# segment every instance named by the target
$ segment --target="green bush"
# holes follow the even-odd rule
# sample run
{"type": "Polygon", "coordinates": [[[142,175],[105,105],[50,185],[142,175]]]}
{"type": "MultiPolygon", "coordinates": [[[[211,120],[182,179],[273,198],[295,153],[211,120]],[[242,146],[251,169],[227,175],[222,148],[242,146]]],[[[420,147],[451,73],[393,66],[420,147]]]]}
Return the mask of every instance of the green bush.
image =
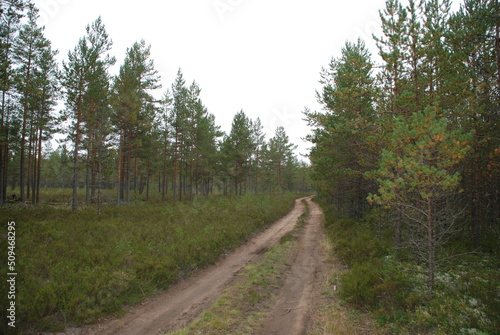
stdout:
{"type": "Polygon", "coordinates": [[[410,277],[403,267],[392,259],[392,257],[385,257],[383,258],[373,258],[369,261],[354,264],[347,273],[342,276],[341,281],[341,292],[343,297],[346,301],[351,302],[364,307],[369,307],[374,310],[382,308],[388,318],[393,318],[397,315],[399,311],[408,309],[421,301],[414,301],[415,297],[411,293],[413,284],[410,277]]]}
{"type": "Polygon", "coordinates": [[[334,249],[336,252],[337,256],[349,266],[353,266],[355,263],[366,262],[383,256],[386,252],[383,245],[380,240],[372,235],[367,231],[362,231],[358,232],[353,232],[352,236],[338,239],[335,244],[334,249]]]}
{"type": "Polygon", "coordinates": [[[428,273],[425,264],[416,264],[411,262],[413,257],[390,248],[394,234],[389,224],[383,230],[380,221],[384,216],[377,212],[370,214],[360,222],[338,217],[332,209],[324,205],[325,213],[325,225],[328,236],[332,243],[335,255],[349,266],[349,270],[341,277],[341,295],[344,300],[371,312],[378,320],[381,333],[388,334],[500,334],[500,277],[497,272],[500,267],[500,259],[495,248],[483,249],[483,253],[469,252],[467,236],[458,236],[441,251],[447,251],[446,256],[436,269],[434,293],[432,297],[428,295],[428,273]]]}
{"type": "Polygon", "coordinates": [[[381,257],[387,255],[388,251],[388,245],[378,238],[374,232],[372,225],[365,223],[359,223],[353,220],[340,217],[336,217],[335,213],[327,207],[325,207],[325,227],[328,237],[332,242],[334,251],[337,257],[350,267],[357,263],[367,262],[381,257]]]}
{"type": "Polygon", "coordinates": [[[346,274],[343,275],[341,279],[341,292],[342,296],[346,301],[361,305],[373,305],[377,304],[377,295],[376,288],[381,282],[381,263],[377,261],[370,262],[355,263],[346,274]]]}

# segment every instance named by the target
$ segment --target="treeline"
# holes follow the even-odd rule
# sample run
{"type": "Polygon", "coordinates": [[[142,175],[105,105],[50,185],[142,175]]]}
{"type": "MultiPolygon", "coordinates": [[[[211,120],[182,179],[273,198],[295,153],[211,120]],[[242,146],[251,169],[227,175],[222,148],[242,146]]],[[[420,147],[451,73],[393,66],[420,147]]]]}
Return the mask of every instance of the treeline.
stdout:
{"type": "Polygon", "coordinates": [[[487,240],[498,239],[500,212],[500,8],[497,0],[466,0],[457,12],[451,12],[449,0],[410,0],[406,6],[397,0],[387,0],[385,9],[380,12],[383,34],[375,37],[383,63],[376,66],[363,41],[347,42],[338,58],[334,58],[321,74],[323,89],[317,94],[324,111],[304,113],[315,130],[310,139],[314,145],[311,155],[314,182],[317,190],[348,217],[358,219],[376,215],[379,228],[392,232],[395,250],[411,255],[412,259],[427,265],[429,294],[433,292],[435,271],[440,249],[452,236],[463,235],[473,248],[488,247],[487,240]]]}
{"type": "Polygon", "coordinates": [[[85,205],[96,204],[99,209],[103,200],[102,189],[115,189],[117,203],[129,203],[135,193],[145,194],[147,198],[154,191],[175,201],[192,198],[195,194],[208,194],[214,192],[241,194],[248,191],[259,192],[307,188],[306,166],[293,155],[294,148],[282,127],[278,128],[273,138],[266,140],[260,120],[250,120],[242,110],[235,115],[230,133],[224,134],[200,99],[201,87],[195,82],[187,86],[180,68],[174,83],[158,100],[153,93],[161,88],[159,75],[150,56],[150,47],[143,41],[135,42],[127,51],[117,76],[111,76],[109,70],[117,61],[110,53],[113,44],[100,18],[85,28],[86,32],[59,67],[55,59],[57,54],[44,34],[44,28],[37,25],[38,9],[27,0],[1,1],[1,57],[0,89],[2,93],[0,131],[0,204],[5,203],[11,195],[6,193],[9,185],[22,202],[39,203],[41,186],[73,188],[72,209],[78,208],[78,190],[85,188],[85,205]],[[48,153],[43,150],[45,144],[56,133],[66,134],[66,141],[58,148],[48,153]],[[65,106],[62,112],[56,112],[57,103],[62,100],[65,106]]]}

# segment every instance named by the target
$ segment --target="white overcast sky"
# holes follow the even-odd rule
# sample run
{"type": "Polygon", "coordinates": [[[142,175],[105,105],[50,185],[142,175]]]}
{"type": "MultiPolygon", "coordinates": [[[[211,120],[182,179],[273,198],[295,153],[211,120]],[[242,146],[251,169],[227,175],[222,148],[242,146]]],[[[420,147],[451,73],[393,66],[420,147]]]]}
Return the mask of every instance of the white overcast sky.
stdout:
{"type": "Polygon", "coordinates": [[[85,27],[100,15],[114,44],[112,54],[117,58],[116,73],[125,56],[126,49],[136,41],[143,39],[150,45],[155,66],[162,78],[163,88],[158,92],[158,96],[172,86],[178,68],[182,69],[188,86],[195,79],[202,90],[201,97],[209,112],[216,116],[216,123],[221,126],[223,131],[229,132],[234,114],[242,109],[253,119],[260,117],[269,139],[277,126],[284,126],[291,141],[298,146],[298,153],[306,154],[310,145],[302,140],[310,131],[303,119],[302,112],[306,106],[314,110],[319,109],[314,92],[321,87],[318,81],[321,68],[327,65],[332,57],[338,57],[342,46],[348,41],[354,41],[359,37],[365,40],[375,57],[377,52],[371,37],[373,33],[380,34],[379,11],[385,7],[385,0],[165,0],[33,0],[40,10],[40,24],[46,27],[45,35],[60,52],[59,59],[66,59],[67,53],[75,47],[79,38],[85,35],[85,27]]]}

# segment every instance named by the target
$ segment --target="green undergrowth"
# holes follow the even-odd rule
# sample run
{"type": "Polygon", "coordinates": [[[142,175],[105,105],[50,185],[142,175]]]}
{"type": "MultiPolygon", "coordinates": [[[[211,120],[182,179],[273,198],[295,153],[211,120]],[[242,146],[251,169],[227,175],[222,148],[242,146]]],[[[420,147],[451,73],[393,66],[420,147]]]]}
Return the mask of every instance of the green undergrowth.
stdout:
{"type": "MultiPolygon", "coordinates": [[[[16,312],[17,332],[34,333],[41,331],[59,331],[69,326],[91,323],[106,315],[122,313],[124,305],[138,302],[151,295],[190,275],[192,271],[212,263],[223,254],[233,249],[270,223],[285,215],[293,206],[296,194],[227,197],[219,196],[195,198],[193,202],[184,202],[174,204],[141,202],[125,206],[105,207],[99,221],[96,217],[95,208],[89,208],[74,212],[66,209],[44,206],[36,208],[2,208],[0,213],[2,250],[6,250],[7,221],[16,221],[16,246],[17,276],[16,312]]],[[[2,299],[1,314],[5,321],[6,301],[2,299]]],[[[2,273],[8,273],[2,261],[2,273]]]]}
{"type": "Polygon", "coordinates": [[[451,256],[436,271],[434,295],[430,298],[428,291],[427,273],[425,264],[417,264],[397,255],[392,248],[390,232],[379,231],[376,226],[367,220],[355,221],[336,216],[335,212],[323,204],[325,211],[325,228],[332,247],[332,253],[347,266],[348,270],[343,272],[335,281],[342,303],[361,312],[368,312],[378,323],[377,334],[500,334],[500,276],[498,271],[500,264],[499,254],[474,252],[451,256]]]}
{"type": "Polygon", "coordinates": [[[255,334],[265,321],[272,306],[273,299],[285,281],[285,273],[291,266],[289,259],[296,247],[299,232],[306,222],[309,215],[309,209],[307,203],[303,200],[305,207],[303,214],[299,217],[295,230],[282,237],[279,244],[271,247],[262,255],[238,273],[237,278],[222,294],[212,306],[184,328],[168,333],[168,335],[180,335],[201,334],[208,335],[231,334],[255,334]]]}

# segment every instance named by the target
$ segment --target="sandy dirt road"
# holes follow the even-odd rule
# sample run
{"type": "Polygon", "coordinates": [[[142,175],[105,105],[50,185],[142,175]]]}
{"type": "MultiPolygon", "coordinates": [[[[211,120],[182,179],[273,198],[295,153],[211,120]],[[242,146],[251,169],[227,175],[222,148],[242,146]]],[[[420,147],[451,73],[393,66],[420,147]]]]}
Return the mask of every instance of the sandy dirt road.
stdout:
{"type": "MultiPolygon", "coordinates": [[[[268,229],[256,236],[214,265],[197,273],[192,277],[149,299],[140,305],[130,309],[124,317],[110,320],[86,327],[69,329],[63,334],[69,335],[111,334],[130,335],[150,335],[159,334],[176,329],[185,325],[195,318],[212,304],[239,271],[257,256],[269,247],[278,242],[280,238],[294,229],[299,217],[305,209],[301,199],[297,199],[294,208],[287,215],[271,225],[268,229]]],[[[322,256],[320,240],[322,232],[322,212],[318,205],[307,199],[310,209],[310,216],[299,242],[299,250],[284,285],[280,290],[280,297],[263,328],[262,334],[303,334],[306,328],[309,309],[313,298],[322,256]]]]}
{"type": "Polygon", "coordinates": [[[305,334],[309,323],[310,315],[313,311],[320,294],[320,287],[325,275],[323,265],[324,256],[324,251],[322,242],[324,237],[322,225],[323,219],[323,213],[320,207],[309,199],[307,199],[310,210],[309,217],[299,241],[299,248],[290,271],[280,292],[278,300],[259,334],[264,335],[294,335],[305,334]]]}

